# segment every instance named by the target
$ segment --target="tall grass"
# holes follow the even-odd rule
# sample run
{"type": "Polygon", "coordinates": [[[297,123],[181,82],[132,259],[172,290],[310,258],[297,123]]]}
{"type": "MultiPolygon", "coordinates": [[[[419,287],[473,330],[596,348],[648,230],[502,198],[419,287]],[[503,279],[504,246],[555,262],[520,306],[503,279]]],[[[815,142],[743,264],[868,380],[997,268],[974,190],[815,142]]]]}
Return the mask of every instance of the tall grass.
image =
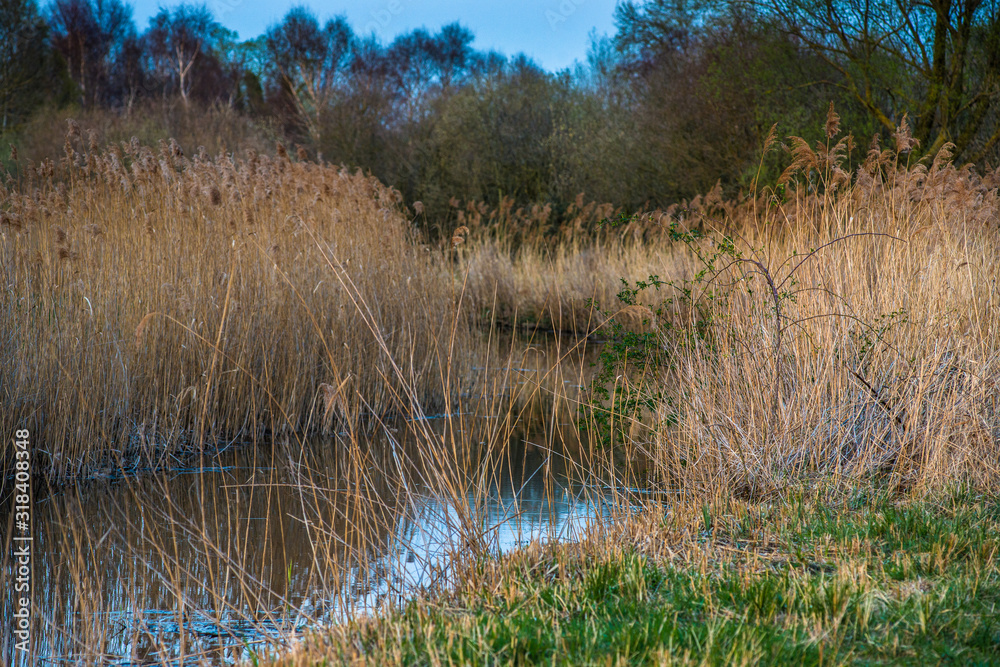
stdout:
{"type": "Polygon", "coordinates": [[[443,249],[434,251],[412,232],[397,192],[361,175],[279,157],[182,156],[174,142],[151,149],[133,141],[99,151],[71,121],[62,159],[25,168],[3,191],[4,332],[5,427],[28,424],[44,443],[42,467],[53,479],[78,477],[111,461],[132,468],[153,465],[172,448],[260,435],[265,430],[322,428],[395,409],[432,411],[455,397],[473,332],[455,305],[462,300],[483,324],[527,324],[584,334],[600,331],[611,319],[650,322],[667,361],[621,389],[658,395],[660,407],[629,438],[637,463],[654,465],[661,483],[777,484],[777,470],[805,465],[857,472],[919,461],[950,477],[951,466],[980,458],[979,444],[995,436],[996,338],[997,177],[956,168],[943,156],[932,165],[906,166],[904,135],[897,151],[874,150],[851,183],[838,146],[793,143],[793,167],[804,174],[781,191],[764,191],[738,202],[723,201],[717,191],[670,209],[625,217],[610,206],[576,200],[566,211],[566,234],[550,234],[546,206],[523,211],[454,202],[459,233],[443,234],[443,249]],[[640,310],[617,298],[622,287],[653,276],[655,288],[631,292],[640,310]]]}
{"type": "Polygon", "coordinates": [[[273,664],[453,662],[457,663],[674,664],[849,661],[858,659],[934,661],[953,656],[986,661],[995,651],[997,586],[995,524],[1000,461],[1000,307],[995,284],[1000,254],[1000,172],[983,177],[949,164],[945,155],[931,165],[906,165],[907,135],[903,126],[894,151],[876,148],[850,178],[836,145],[792,144],[797,179],[743,201],[693,206],[631,218],[629,233],[641,232],[644,245],[624,243],[608,235],[587,245],[524,243],[509,253],[487,236],[458,245],[459,264],[469,270],[469,291],[493,318],[531,308],[557,322],[557,314],[581,312],[591,331],[603,318],[580,303],[579,285],[598,296],[611,319],[600,381],[578,412],[588,439],[588,470],[612,481],[622,514],[599,524],[580,544],[532,547],[498,560],[476,551],[465,556],[455,579],[383,617],[355,619],[312,634],[273,664]],[[616,297],[607,298],[618,276],[589,275],[585,267],[632,256],[642,269],[616,297]],[[654,322],[638,331],[615,323],[633,317],[641,302],[654,322]]]}
{"type": "MultiPolygon", "coordinates": [[[[45,500],[49,521],[39,522],[40,600],[35,639],[40,657],[90,663],[126,658],[168,664],[236,660],[283,645],[307,629],[393,608],[425,588],[450,585],[458,574],[454,567],[472,555],[498,554],[498,524],[521,524],[521,509],[516,498],[499,512],[495,504],[500,486],[522,483],[508,476],[528,447],[540,450],[548,462],[540,472],[550,484],[558,469],[581,478],[579,442],[565,383],[579,384],[584,358],[557,343],[534,345],[529,341],[491,341],[487,365],[479,368],[478,389],[458,396],[445,415],[427,419],[416,404],[405,420],[376,420],[371,429],[354,428],[303,443],[290,436],[278,436],[256,447],[227,453],[197,474],[179,480],[174,474],[127,477],[109,491],[99,484],[73,485],[45,500]]],[[[539,531],[528,516],[524,536],[539,537],[539,531]]],[[[545,494],[550,507],[556,490],[547,484],[545,494]]],[[[14,604],[0,596],[0,609],[14,604]]]]}
{"type": "Polygon", "coordinates": [[[30,160],[37,163],[61,155],[67,120],[76,120],[99,146],[128,142],[135,136],[145,145],[154,146],[161,140],[175,139],[184,150],[192,154],[203,146],[210,155],[253,149],[262,154],[274,154],[275,142],[282,135],[267,118],[252,119],[223,104],[204,106],[197,103],[187,107],[178,100],[159,100],[155,102],[140,102],[120,111],[97,108],[47,108],[39,111],[15,133],[4,136],[4,154],[0,156],[0,162],[11,171],[16,171],[30,160]],[[6,153],[8,143],[17,147],[20,160],[12,161],[6,153]]]}
{"type": "MultiPolygon", "coordinates": [[[[996,295],[1000,172],[982,177],[941,160],[931,165],[905,165],[905,131],[895,151],[876,150],[850,179],[836,144],[812,147],[797,141],[785,186],[728,203],[717,192],[675,208],[619,218],[612,207],[573,203],[579,218],[565,235],[550,236],[544,208],[523,212],[467,205],[437,250],[415,235],[395,191],[363,176],[290,159],[281,147],[276,157],[180,156],[173,145],[90,148],[72,124],[64,161],[28,167],[3,192],[2,258],[7,279],[2,304],[4,429],[29,428],[37,435],[40,470],[55,481],[151,467],[234,440],[274,439],[273,453],[290,461],[289,477],[266,482],[294,487],[312,560],[308,573],[330,597],[347,606],[397,530],[429,498],[446,511],[448,567],[426,562],[439,594],[509,586],[511,578],[491,563],[495,555],[483,517],[507,442],[533,427],[533,446],[565,460],[579,478],[608,487],[623,524],[599,526],[580,554],[599,553],[619,562],[622,535],[652,548],[643,530],[663,517],[663,497],[684,511],[685,535],[717,534],[713,509],[735,500],[744,508],[832,478],[835,487],[885,484],[894,494],[965,485],[995,489],[1000,471],[1000,301],[996,295]],[[588,379],[586,358],[573,356],[586,337],[556,346],[546,364],[522,361],[534,351],[496,340],[496,325],[525,323],[602,337],[608,343],[589,393],[577,392],[588,379]],[[302,449],[301,432],[337,430],[327,461],[302,449]]],[[[249,610],[281,600],[283,580],[254,561],[247,539],[233,549],[219,522],[230,501],[220,494],[193,518],[163,490],[171,530],[149,537],[159,554],[155,569],[176,609],[190,608],[199,579],[209,578],[218,610],[258,623],[249,610]],[[176,555],[177,539],[193,546],[192,565],[176,555]]],[[[309,661],[331,655],[354,660],[358,626],[382,656],[400,655],[390,636],[429,619],[417,602],[400,624],[354,626],[292,660],[309,661]]],[[[85,630],[99,655],[109,641],[99,622],[85,630]]],[[[514,656],[530,641],[502,629],[514,656]]],[[[101,537],[82,528],[67,541],[96,544],[101,537]]],[[[84,589],[91,577],[78,561],[72,572],[84,589]]],[[[552,561],[545,555],[525,560],[541,568],[552,561]]]]}
{"type": "MultiPolygon", "coordinates": [[[[36,447],[34,470],[57,482],[88,476],[101,469],[156,467],[173,453],[284,430],[305,431],[357,420],[360,414],[382,414],[392,408],[392,396],[403,380],[429,410],[444,404],[442,375],[451,367],[458,374],[468,363],[469,326],[456,326],[458,292],[450,274],[415,240],[408,221],[400,214],[398,193],[363,175],[293,160],[279,147],[278,157],[183,155],[173,141],[152,149],[135,141],[100,149],[84,140],[77,124],[71,122],[63,159],[26,167],[18,180],[7,179],[0,194],[0,257],[5,277],[0,313],[2,340],[2,429],[29,428],[36,447]]],[[[2,467],[5,478],[14,459],[6,457],[2,467]]]]}
{"type": "Polygon", "coordinates": [[[795,473],[846,475],[855,479],[884,476],[899,488],[936,487],[962,480],[995,488],[1000,472],[1000,413],[1000,301],[995,284],[1000,256],[998,173],[982,179],[969,169],[955,169],[943,155],[932,165],[904,166],[905,137],[895,151],[874,150],[849,186],[834,190],[838,161],[832,150],[826,160],[818,149],[804,177],[784,201],[768,193],[720,221],[733,247],[695,288],[693,297],[711,317],[703,335],[673,336],[664,341],[671,361],[655,381],[666,390],[658,409],[660,422],[670,425],[652,432],[641,448],[650,457],[660,484],[740,490],[753,495],[780,490],[795,473]]]}
{"type": "MultiPolygon", "coordinates": [[[[615,460],[656,487],[759,495],[777,490],[795,474],[889,475],[903,488],[965,479],[994,484],[999,477],[1000,307],[996,283],[1000,259],[1000,172],[983,175],[950,164],[946,148],[932,164],[907,165],[908,135],[904,122],[893,150],[874,147],[852,177],[844,161],[846,138],[836,143],[834,122],[829,142],[812,147],[797,138],[789,141],[792,163],[780,187],[761,190],[739,201],[722,201],[717,192],[667,210],[582,224],[582,233],[554,242],[526,232],[518,248],[505,247],[497,234],[477,233],[476,207],[467,205],[459,221],[472,223],[472,240],[456,249],[469,276],[470,302],[501,320],[517,317],[547,326],[588,333],[615,319],[624,327],[599,331],[613,339],[619,365],[611,374],[610,401],[594,396],[582,418],[594,429],[599,413],[616,422],[615,460]],[[612,415],[623,404],[636,408],[612,415]]],[[[502,211],[480,211],[482,219],[504,219],[502,211]]]]}

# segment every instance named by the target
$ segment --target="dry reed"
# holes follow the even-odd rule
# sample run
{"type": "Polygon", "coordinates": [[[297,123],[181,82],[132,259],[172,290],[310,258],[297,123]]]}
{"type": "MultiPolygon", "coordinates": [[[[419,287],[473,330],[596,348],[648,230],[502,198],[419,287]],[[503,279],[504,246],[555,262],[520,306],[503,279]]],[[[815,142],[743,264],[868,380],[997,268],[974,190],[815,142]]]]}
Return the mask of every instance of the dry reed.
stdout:
{"type": "MultiPolygon", "coordinates": [[[[167,456],[279,431],[302,432],[321,427],[325,406],[321,385],[336,386],[351,416],[390,412],[402,377],[429,410],[443,403],[440,361],[462,372],[471,334],[467,324],[456,328],[457,296],[450,273],[417,242],[399,207],[399,193],[361,174],[249,152],[246,160],[224,155],[185,157],[175,142],[162,142],[157,150],[128,141],[96,153],[71,130],[65,159],[31,166],[1,190],[0,262],[6,277],[0,312],[3,332],[2,428],[30,428],[37,446],[33,470],[55,482],[85,477],[100,469],[141,469],[167,462],[167,456]],[[369,306],[363,315],[355,305],[360,295],[369,306]],[[448,358],[439,344],[450,344],[448,358]]],[[[0,477],[7,477],[14,459],[4,458],[0,477]]]]}
{"type": "MultiPolygon", "coordinates": [[[[718,190],[678,207],[595,227],[615,211],[577,201],[571,233],[554,240],[543,235],[551,210],[512,211],[467,204],[437,252],[421,245],[400,213],[398,193],[358,174],[251,154],[247,159],[184,157],[174,143],[152,150],[127,143],[95,155],[72,136],[65,162],[37,164],[17,188],[4,190],[2,262],[9,279],[2,300],[3,340],[4,429],[28,426],[38,433],[46,472],[56,481],[87,475],[111,462],[125,468],[156,464],[172,452],[226,440],[349,426],[326,461],[304,457],[295,438],[279,438],[273,450],[289,460],[293,475],[277,482],[296,488],[309,532],[300,542],[317,555],[308,573],[331,597],[341,596],[417,503],[430,497],[445,508],[453,539],[446,554],[471,568],[447,573],[476,586],[475,557],[491,553],[482,513],[506,444],[530,424],[542,432],[534,446],[565,455],[580,477],[619,490],[636,485],[670,494],[694,517],[703,497],[763,499],[818,476],[854,483],[881,476],[898,492],[967,483],[995,488],[1000,470],[1000,305],[996,293],[1000,172],[981,178],[942,159],[927,167],[898,164],[908,140],[902,129],[896,151],[875,147],[848,187],[840,172],[841,150],[795,142],[788,191],[727,203],[718,190]],[[669,363],[616,377],[617,390],[660,393],[652,415],[614,414],[628,436],[624,454],[596,449],[592,406],[576,404],[586,362],[531,364],[492,338],[476,351],[487,358],[474,374],[468,366],[474,333],[459,304],[467,302],[490,323],[528,321],[583,333],[596,332],[610,314],[636,333],[652,333],[669,363]],[[640,293],[640,306],[616,301],[622,277],[633,283],[652,274],[674,283],[640,293]],[[376,448],[361,441],[354,426],[365,416],[387,439],[376,448]],[[406,443],[380,416],[394,412],[407,416],[406,443]],[[715,231],[679,245],[671,229],[715,231]],[[316,482],[324,466],[339,471],[335,489],[316,482]],[[510,220],[533,219],[515,238],[503,236],[510,220]],[[701,278],[702,259],[721,249],[727,250],[701,278]],[[432,425],[425,417],[433,410],[447,415],[432,425]]],[[[221,585],[219,609],[240,614],[281,596],[280,567],[264,582],[249,542],[230,549],[215,517],[228,513],[229,499],[219,495],[201,517],[171,518],[173,533],[151,537],[164,564],[146,564],[167,580],[175,607],[188,607],[193,583],[210,576],[240,582],[234,603],[221,585]],[[179,535],[196,550],[189,563],[170,552],[179,535]]],[[[624,523],[608,533],[642,540],[648,532],[641,523],[624,523]]],[[[626,493],[615,498],[628,514],[635,499],[626,493]]],[[[90,629],[99,651],[107,629],[90,629]]],[[[575,352],[556,346],[554,357],[563,362],[575,352]]],[[[167,513],[181,511],[165,491],[167,513]]],[[[96,540],[84,531],[67,539],[96,540]]]]}

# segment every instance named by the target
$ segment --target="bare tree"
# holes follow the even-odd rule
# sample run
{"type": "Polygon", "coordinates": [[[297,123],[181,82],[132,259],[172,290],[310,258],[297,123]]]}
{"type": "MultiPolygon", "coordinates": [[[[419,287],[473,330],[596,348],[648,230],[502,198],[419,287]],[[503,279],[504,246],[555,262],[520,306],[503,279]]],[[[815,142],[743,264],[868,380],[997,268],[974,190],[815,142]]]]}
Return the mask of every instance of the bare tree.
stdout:
{"type": "Polygon", "coordinates": [[[648,193],[649,200],[662,202],[707,192],[718,182],[730,193],[749,186],[759,169],[759,150],[773,124],[781,122],[782,132],[799,133],[820,125],[829,102],[809,88],[809,82],[836,76],[834,71],[751,6],[715,0],[648,0],[644,3],[622,2],[615,11],[618,30],[614,44],[617,53],[615,78],[629,90],[623,103],[634,126],[630,131],[643,148],[623,156],[631,165],[630,185],[648,193]]]}
{"type": "Polygon", "coordinates": [[[825,82],[837,86],[862,104],[886,130],[893,131],[907,110],[915,117],[914,134],[928,153],[935,153],[947,142],[955,143],[958,153],[975,162],[1000,140],[995,109],[1000,102],[1000,3],[996,0],[780,0],[771,3],[752,0],[763,14],[777,16],[788,31],[840,73],[838,80],[825,82]]]}
{"type": "Polygon", "coordinates": [[[52,45],[66,60],[71,76],[79,88],[83,104],[89,106],[107,103],[112,94],[111,89],[115,84],[111,79],[115,61],[120,58],[123,48],[130,39],[134,40],[135,32],[131,7],[118,0],[55,0],[50,6],[48,11],[52,45]]]}
{"type": "Polygon", "coordinates": [[[280,82],[283,91],[293,99],[296,109],[314,140],[319,138],[320,116],[333,102],[337,88],[342,82],[355,36],[343,16],[332,19],[322,28],[314,14],[304,7],[297,7],[288,12],[281,23],[272,27],[266,34],[265,45],[276,77],[280,82]]]}
{"type": "Polygon", "coordinates": [[[145,35],[148,52],[157,69],[168,77],[176,79],[176,86],[185,106],[189,106],[193,77],[193,69],[199,61],[206,65],[213,58],[212,51],[217,40],[224,30],[213,18],[207,7],[183,4],[171,10],[161,8],[158,14],[151,20],[149,29],[145,35]]]}

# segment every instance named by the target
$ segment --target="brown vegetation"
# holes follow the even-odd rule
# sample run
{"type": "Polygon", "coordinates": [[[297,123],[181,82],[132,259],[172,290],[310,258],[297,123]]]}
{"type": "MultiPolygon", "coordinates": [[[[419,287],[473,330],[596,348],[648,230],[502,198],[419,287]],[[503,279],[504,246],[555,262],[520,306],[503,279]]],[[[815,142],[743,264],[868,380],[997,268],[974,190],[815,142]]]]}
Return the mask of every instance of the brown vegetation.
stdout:
{"type": "MultiPolygon", "coordinates": [[[[746,518],[763,499],[782,498],[810,486],[862,489],[872,481],[891,496],[967,486],[995,492],[1000,473],[1000,305],[995,284],[1000,256],[1000,172],[982,176],[940,158],[930,165],[906,166],[906,127],[891,151],[873,145],[866,162],[849,175],[832,123],[824,146],[793,141],[793,164],[780,186],[739,201],[725,201],[718,190],[667,210],[621,218],[611,206],[574,202],[566,211],[567,229],[551,228],[548,210],[454,202],[435,249],[415,232],[398,192],[360,174],[292,160],[281,146],[274,157],[185,156],[167,141],[154,150],[136,141],[93,151],[80,127],[71,124],[63,159],[24,167],[2,192],[0,257],[6,278],[0,313],[4,430],[31,429],[37,470],[56,481],[172,464],[179,457],[237,440],[263,439],[296,471],[291,487],[316,538],[312,564],[334,598],[350,602],[350,567],[366,568],[418,496],[448,507],[449,557],[459,564],[435,580],[467,591],[504,578],[476,568],[492,552],[482,513],[511,440],[526,440],[594,488],[615,509],[632,512],[638,487],[654,512],[633,523],[602,522],[608,534],[582,550],[621,544],[666,563],[675,557],[642,541],[663,497],[685,512],[685,554],[699,545],[698,510],[711,525],[708,502],[746,518]],[[606,340],[609,400],[580,390],[590,358],[576,356],[587,334],[606,340]],[[544,347],[498,340],[495,326],[526,323],[582,334],[577,341],[544,347]],[[332,441],[305,443],[302,433],[342,430],[332,441]],[[394,412],[411,419],[389,427],[378,419],[394,412]],[[420,416],[444,412],[433,424],[420,416]]],[[[252,616],[260,586],[219,535],[216,516],[201,515],[155,539],[160,551],[180,532],[200,557],[230,569],[242,584],[232,612],[252,616]]],[[[174,594],[182,609],[185,587],[203,581],[173,562],[174,594]]],[[[90,545],[102,539],[87,528],[76,539],[90,545]]],[[[91,575],[77,563],[72,574],[85,583],[91,575]]],[[[545,563],[549,551],[524,557],[545,563]]],[[[107,630],[95,620],[95,638],[107,630]]]]}
{"type": "Polygon", "coordinates": [[[912,143],[904,120],[891,150],[874,143],[853,177],[844,165],[848,137],[836,143],[837,119],[831,108],[827,143],[812,146],[801,140],[792,141],[793,164],[782,179],[788,184],[742,201],[722,201],[717,192],[664,211],[654,211],[627,218],[619,228],[585,219],[569,237],[554,241],[527,223],[518,227],[519,246],[504,245],[504,233],[479,232],[482,220],[504,220],[504,212],[466,206],[458,221],[470,225],[477,240],[461,248],[461,265],[467,273],[470,302],[490,319],[585,333],[595,332],[611,318],[635,334],[654,329],[665,363],[636,369],[616,394],[654,397],[660,406],[651,413],[619,415],[627,457],[649,480],[669,488],[730,488],[757,495],[780,486],[791,471],[891,474],[904,487],[972,478],[994,484],[1000,465],[996,446],[1000,425],[996,407],[1000,389],[1000,309],[995,283],[1000,259],[1000,171],[981,176],[948,163],[948,146],[932,164],[905,165],[912,143]],[[656,275],[661,284],[639,291],[635,307],[617,300],[623,277],[630,285],[656,275]],[[655,310],[655,320],[637,316],[655,310]],[[681,237],[703,228],[705,235],[681,237]]]}
{"type": "Polygon", "coordinates": [[[302,431],[412,407],[430,411],[466,386],[472,328],[468,319],[453,319],[461,301],[487,326],[527,324],[590,335],[615,320],[633,334],[654,331],[670,363],[633,374],[619,390],[658,393],[662,407],[628,427],[630,460],[666,486],[772,488],[788,470],[821,467],[847,472],[904,470],[908,485],[927,472],[944,480],[960,473],[990,478],[997,424],[998,305],[995,295],[998,174],[982,177],[941,160],[909,169],[901,163],[908,145],[904,126],[896,150],[874,149],[846,187],[840,147],[794,143],[794,165],[801,173],[783,196],[770,191],[739,202],[723,201],[718,191],[671,208],[616,220],[611,206],[576,201],[565,211],[570,226],[552,235],[547,207],[490,209],[477,202],[459,205],[437,251],[412,233],[397,193],[367,177],[278,157],[183,157],[174,142],[153,150],[134,142],[96,152],[73,123],[62,160],[31,167],[3,193],[4,264],[8,275],[5,376],[8,426],[28,424],[46,443],[44,469],[57,478],[72,478],[116,459],[130,467],[151,465],[173,447],[223,441],[280,429],[302,431]],[[620,287],[652,276],[663,283],[638,293],[635,306],[617,300],[620,287]]]}
{"type": "Polygon", "coordinates": [[[246,159],[182,155],[174,141],[152,149],[135,141],[95,151],[72,125],[63,160],[30,166],[2,191],[2,264],[4,268],[2,398],[3,429],[29,428],[38,447],[35,471],[58,481],[84,476],[103,466],[150,467],[178,448],[188,451],[284,429],[299,431],[318,427],[331,397],[319,389],[325,384],[335,387],[350,407],[348,418],[391,411],[403,377],[429,409],[444,402],[441,377],[446,365],[461,368],[470,333],[467,325],[455,326],[458,298],[450,276],[414,238],[408,222],[399,214],[399,193],[363,175],[251,153],[246,159]]]}
{"type": "Polygon", "coordinates": [[[11,162],[6,166],[15,169],[29,161],[39,162],[62,154],[62,145],[68,121],[72,119],[86,130],[84,140],[95,148],[129,141],[136,136],[142,145],[155,146],[161,141],[175,140],[187,154],[195,154],[202,146],[210,156],[239,151],[255,150],[260,155],[272,153],[277,134],[270,120],[251,118],[223,105],[185,108],[179,101],[144,102],[122,114],[103,109],[44,109],[36,113],[20,130],[17,137],[10,137],[18,147],[20,160],[11,162]]]}

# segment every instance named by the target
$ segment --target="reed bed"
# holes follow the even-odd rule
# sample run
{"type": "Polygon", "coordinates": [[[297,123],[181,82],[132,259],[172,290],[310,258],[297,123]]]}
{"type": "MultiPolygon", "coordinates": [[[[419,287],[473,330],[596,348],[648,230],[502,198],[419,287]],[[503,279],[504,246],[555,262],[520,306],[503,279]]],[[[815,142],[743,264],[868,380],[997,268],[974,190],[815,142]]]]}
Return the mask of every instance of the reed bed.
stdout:
{"type": "MultiPolygon", "coordinates": [[[[292,548],[309,551],[308,577],[326,606],[287,597],[286,553],[263,566],[248,529],[237,543],[220,527],[251,519],[229,511],[237,488],[201,493],[202,513],[191,516],[165,486],[159,493],[169,530],[145,535],[157,556],[140,566],[165,583],[156,601],[131,604],[189,610],[208,597],[219,618],[274,629],[293,616],[303,622],[278,633],[285,642],[329,623],[278,664],[419,660],[424,654],[456,662],[549,661],[577,639],[538,627],[538,618],[579,622],[580,662],[628,659],[638,643],[601,645],[588,629],[642,622],[650,600],[663,624],[642,630],[647,660],[667,660],[670,636],[689,651],[684,661],[764,658],[739,615],[747,588],[762,585],[776,602],[750,621],[766,628],[785,618],[787,636],[763,638],[771,655],[822,662],[823,650],[850,655],[851,641],[836,638],[841,606],[811,613],[859,571],[884,566],[908,525],[931,526],[903,578],[934,568],[972,603],[970,652],[989,645],[980,632],[996,591],[995,545],[976,526],[996,524],[995,494],[1000,471],[1000,306],[995,283],[1000,257],[1000,172],[981,176],[941,159],[930,165],[907,166],[905,127],[894,150],[877,150],[849,177],[833,128],[824,147],[793,141],[793,165],[780,189],[765,189],[739,201],[723,201],[718,191],[670,209],[623,216],[611,207],[574,202],[567,234],[552,235],[545,207],[521,212],[467,204],[436,249],[415,234],[397,193],[367,177],[288,158],[182,156],[173,144],[90,149],[71,128],[64,162],[35,165],[4,193],[3,426],[35,431],[44,474],[56,481],[157,466],[233,440],[262,440],[288,465],[256,486],[291,489],[300,522],[292,548]],[[500,557],[485,517],[511,442],[529,441],[607,506],[582,543],[540,547],[500,557]],[[407,525],[433,504],[448,536],[438,559],[417,564],[430,576],[415,587],[392,577],[406,570],[407,525]],[[578,334],[549,346],[497,337],[497,328],[525,323],[578,334]],[[882,516],[891,524],[858,548],[856,527],[882,516]],[[709,611],[688,628],[675,619],[687,602],[709,611]],[[941,552],[963,525],[968,548],[942,561],[941,552]],[[382,587],[374,619],[362,603],[374,582],[382,587]],[[802,567],[783,579],[765,575],[793,558],[802,567]],[[333,439],[309,445],[300,436],[311,431],[336,432],[333,439]],[[719,629],[732,634],[714,654],[704,645],[719,629]],[[662,595],[664,581],[687,585],[685,597],[662,595]],[[604,342],[595,370],[581,347],[604,342]],[[848,574],[822,579],[835,555],[848,574]],[[968,591],[985,571],[989,589],[968,591]],[[719,573],[743,567],[719,589],[719,573]],[[917,504],[893,514],[904,494],[917,504]],[[848,519],[820,515],[834,504],[848,519]],[[284,608],[262,620],[252,610],[284,608]],[[628,598],[627,618],[613,605],[628,598]]],[[[81,630],[90,655],[102,657],[122,643],[165,663],[186,652],[184,639],[110,636],[99,620],[81,630]]],[[[894,572],[879,571],[877,584],[847,591],[861,601],[892,594],[894,572]]],[[[65,541],[98,550],[103,537],[76,523],[65,541]]],[[[70,566],[68,590],[96,586],[81,560],[70,566]]],[[[886,637],[903,626],[889,613],[876,624],[886,637]]],[[[900,594],[906,624],[928,623],[909,607],[900,594]]],[[[96,596],[84,604],[96,620],[107,610],[96,596]]],[[[866,624],[873,616],[859,606],[850,623],[866,624]]],[[[948,622],[941,604],[930,624],[948,622]]]]}
{"type": "Polygon", "coordinates": [[[856,480],[886,479],[901,489],[936,488],[959,481],[994,488],[1000,478],[1000,303],[996,286],[1000,257],[1000,172],[980,177],[968,168],[955,168],[943,155],[932,165],[904,166],[905,152],[874,149],[849,185],[835,152],[812,151],[806,176],[781,197],[772,192],[734,206],[705,226],[718,231],[682,240],[706,268],[700,276],[660,287],[674,291],[659,310],[655,362],[649,354],[634,354],[631,362],[624,361],[614,389],[616,395],[651,400],[656,407],[618,415],[618,443],[648,482],[659,488],[714,494],[725,492],[761,497],[776,493],[802,475],[844,475],[856,480]]]}
{"type": "MultiPolygon", "coordinates": [[[[657,487],[715,492],[720,488],[758,495],[779,489],[789,475],[806,471],[858,475],[883,471],[906,487],[967,477],[993,484],[998,478],[1000,363],[1000,303],[995,276],[1000,268],[1000,171],[981,175],[950,163],[947,146],[932,164],[907,164],[910,138],[904,121],[891,149],[875,144],[852,175],[846,158],[851,137],[837,138],[838,120],[832,108],[827,142],[812,146],[797,137],[789,139],[790,165],[780,185],[728,202],[717,190],[669,209],[625,216],[608,205],[584,204],[582,197],[565,211],[572,232],[564,236],[546,234],[550,209],[517,210],[455,204],[461,229],[451,237],[473,307],[484,319],[601,336],[613,352],[608,401],[592,393],[588,406],[612,421],[614,460],[657,487]],[[647,408],[621,411],[617,402],[643,403],[647,408]]],[[[595,429],[594,412],[580,415],[595,429]]]]}
{"type": "Polygon", "coordinates": [[[192,149],[203,145],[210,155],[253,149],[262,154],[274,155],[276,142],[281,134],[271,122],[263,118],[250,119],[227,105],[202,105],[198,103],[186,107],[180,100],[160,100],[150,103],[140,102],[124,113],[94,107],[46,108],[33,115],[13,138],[13,143],[18,146],[19,160],[8,160],[8,155],[0,155],[0,161],[13,172],[27,166],[29,160],[39,163],[48,158],[55,158],[63,154],[64,136],[68,121],[72,120],[84,129],[89,144],[91,133],[99,146],[129,142],[136,136],[144,145],[156,145],[161,139],[169,142],[172,138],[181,145],[192,149]]]}
{"type": "Polygon", "coordinates": [[[727,284],[707,336],[668,341],[672,361],[663,378],[670,399],[660,404],[660,415],[676,414],[672,427],[658,430],[647,442],[661,482],[686,478],[691,485],[741,489],[752,495],[778,491],[797,470],[864,478],[882,474],[901,488],[938,487],[959,481],[995,488],[1000,474],[1000,301],[995,283],[1000,263],[1000,202],[997,197],[998,173],[982,180],[970,171],[937,163],[929,169],[885,169],[885,154],[860,167],[854,187],[835,195],[818,196],[798,191],[787,204],[757,210],[757,218],[740,226],[736,255],[715,275],[713,285],[727,284]]]}
{"type": "MultiPolygon", "coordinates": [[[[302,433],[389,412],[402,381],[429,411],[445,403],[443,374],[467,369],[471,330],[459,314],[460,293],[444,264],[418,242],[399,207],[399,193],[362,174],[295,160],[280,146],[274,159],[251,152],[246,157],[185,155],[174,141],[152,148],[135,141],[100,149],[71,122],[63,159],[25,166],[17,180],[7,179],[0,194],[0,261],[6,279],[1,303],[3,429],[28,428],[36,445],[33,471],[55,482],[169,464],[172,456],[283,431],[302,433]]],[[[8,478],[14,461],[5,449],[1,477],[8,478]]]]}
{"type": "MultiPolygon", "coordinates": [[[[500,487],[524,483],[513,472],[527,455],[546,459],[543,471],[522,474],[545,479],[542,502],[551,503],[557,495],[553,477],[585,478],[584,456],[567,396],[577,392],[586,359],[578,347],[519,339],[488,341],[489,358],[476,371],[478,391],[464,392],[440,415],[424,415],[416,404],[404,419],[375,419],[368,425],[302,441],[290,434],[218,455],[197,474],[127,476],[116,485],[72,485],[44,500],[46,521],[39,526],[40,549],[46,554],[78,554],[77,558],[46,557],[38,579],[44,581],[34,637],[37,654],[50,660],[80,662],[144,661],[150,664],[229,664],[279,650],[307,630],[393,609],[422,590],[455,581],[455,566],[472,555],[499,554],[498,533],[509,523],[514,534],[538,535],[537,514],[522,518],[521,498],[508,498],[505,508],[496,507],[500,487]]],[[[7,596],[0,596],[0,610],[14,604],[7,596]]],[[[15,665],[19,656],[5,645],[6,655],[15,665]]]]}
{"type": "MultiPolygon", "coordinates": [[[[501,664],[744,664],[802,662],[989,660],[995,653],[997,483],[1000,478],[1000,306],[995,283],[1000,255],[1000,172],[981,177],[942,158],[931,165],[905,165],[905,127],[894,150],[874,150],[849,178],[833,142],[816,148],[795,144],[801,179],[741,202],[647,214],[629,221],[647,241],[641,253],[608,238],[589,247],[597,254],[675,257],[659,280],[601,305],[608,314],[606,398],[594,386],[579,412],[589,473],[611,485],[609,500],[620,511],[575,544],[533,545],[502,558],[476,550],[462,558],[453,578],[387,615],[359,618],[309,634],[268,664],[501,664]],[[647,308],[653,325],[636,332],[615,324],[637,308],[647,308]]],[[[570,287],[550,288],[555,276],[583,276],[554,264],[592,261],[568,251],[522,247],[505,255],[490,238],[463,245],[462,265],[469,268],[471,291],[523,309],[516,284],[549,285],[548,313],[572,312],[570,287]]]]}
{"type": "MultiPolygon", "coordinates": [[[[631,284],[653,276],[680,280],[692,277],[700,268],[689,253],[670,241],[669,223],[681,217],[686,225],[698,226],[722,204],[718,192],[662,210],[642,211],[630,216],[608,203],[587,202],[582,193],[560,213],[562,224],[553,224],[554,211],[550,205],[516,210],[508,199],[492,210],[480,202],[452,203],[456,213],[445,225],[454,228],[441,240],[442,249],[452,248],[458,272],[466,277],[467,302],[482,324],[560,332],[578,336],[602,333],[612,316],[618,315],[622,305],[617,298],[625,280],[631,284]]],[[[657,304],[657,294],[644,294],[640,301],[648,306],[657,304]]]]}
{"type": "MultiPolygon", "coordinates": [[[[462,270],[468,274],[468,300],[471,308],[485,322],[493,321],[508,326],[556,331],[585,336],[598,332],[612,315],[618,315],[622,305],[617,298],[623,279],[633,283],[653,275],[678,277],[692,273],[684,268],[693,266],[689,258],[678,249],[662,243],[647,244],[631,240],[616,240],[593,243],[573,242],[550,248],[529,245],[512,252],[501,243],[491,239],[473,247],[462,255],[462,270]]],[[[655,295],[643,295],[650,306],[656,303],[655,295]]]]}

